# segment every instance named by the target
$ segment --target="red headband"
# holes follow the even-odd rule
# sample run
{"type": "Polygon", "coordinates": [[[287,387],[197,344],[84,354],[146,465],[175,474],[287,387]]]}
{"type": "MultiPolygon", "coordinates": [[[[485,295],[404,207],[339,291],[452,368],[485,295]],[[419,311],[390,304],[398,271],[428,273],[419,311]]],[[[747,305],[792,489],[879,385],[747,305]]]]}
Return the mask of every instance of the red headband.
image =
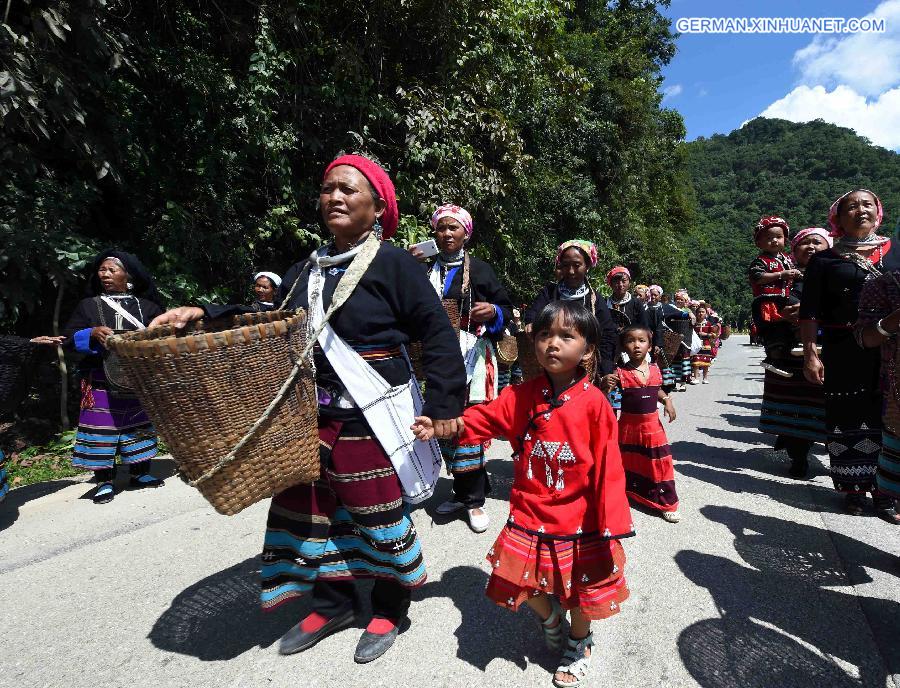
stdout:
{"type": "Polygon", "coordinates": [[[344,165],[353,167],[363,174],[386,205],[385,209],[380,219],[380,223],[383,230],[382,235],[383,239],[390,239],[396,232],[399,221],[399,214],[394,184],[384,169],[374,162],[362,156],[356,155],[343,155],[331,162],[325,170],[325,177],[335,167],[344,165]]]}

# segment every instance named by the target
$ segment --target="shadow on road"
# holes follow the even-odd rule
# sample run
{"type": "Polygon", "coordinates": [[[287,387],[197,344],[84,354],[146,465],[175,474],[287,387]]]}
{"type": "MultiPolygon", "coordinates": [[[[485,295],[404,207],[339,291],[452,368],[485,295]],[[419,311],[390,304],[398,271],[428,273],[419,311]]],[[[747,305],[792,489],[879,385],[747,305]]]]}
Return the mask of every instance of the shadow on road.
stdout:
{"type": "Polygon", "coordinates": [[[204,661],[218,661],[232,659],[256,646],[269,647],[294,623],[305,614],[295,605],[285,605],[269,613],[262,613],[259,604],[259,557],[252,557],[201,580],[182,591],[156,622],[148,636],[155,647],[165,651],[193,656],[204,661]]]}
{"type": "Polygon", "coordinates": [[[694,678],[705,688],[740,686],[884,686],[889,674],[900,671],[900,649],[895,642],[896,628],[900,627],[900,604],[893,600],[861,597],[825,588],[871,581],[867,568],[894,573],[896,565],[891,555],[847,537],[821,529],[728,507],[708,506],[700,510],[705,517],[728,526],[735,538],[735,548],[748,567],[721,557],[688,550],[679,552],[674,559],[689,580],[708,589],[719,609],[722,618],[699,621],[683,631],[678,639],[679,654],[694,678]],[[861,604],[883,654],[873,653],[867,634],[849,633],[841,620],[855,616],[861,604]],[[849,675],[835,659],[845,663],[852,674],[858,666],[859,678],[849,675]]]}
{"type": "Polygon", "coordinates": [[[413,592],[413,601],[437,597],[450,599],[461,613],[461,623],[454,633],[458,641],[457,657],[484,672],[492,660],[500,658],[508,660],[524,670],[529,662],[537,664],[550,672],[555,671],[557,656],[545,648],[536,618],[527,609],[514,613],[499,607],[486,597],[484,592],[488,579],[488,573],[474,566],[458,566],[445,571],[440,580],[430,582],[413,592]]]}
{"type": "MultiPolygon", "coordinates": [[[[734,406],[740,408],[744,408],[758,413],[762,409],[761,401],[751,402],[731,401],[722,399],[718,399],[716,403],[720,404],[734,406]]],[[[728,395],[731,396],[738,396],[736,395],[728,395]]]]}
{"type": "Polygon", "coordinates": [[[63,479],[37,483],[17,488],[10,491],[0,506],[0,532],[12,525],[18,519],[19,508],[29,501],[36,500],[54,493],[64,488],[82,481],[75,479],[63,479]]]}
{"type": "MultiPolygon", "coordinates": [[[[686,441],[679,441],[672,444],[677,473],[710,483],[735,494],[757,494],[797,508],[809,511],[821,511],[819,504],[829,504],[829,510],[837,512],[842,509],[842,495],[827,487],[806,481],[783,482],[773,479],[761,477],[750,472],[768,471],[772,473],[786,476],[789,463],[785,453],[762,447],[745,450],[686,441]]],[[[827,474],[827,470],[811,454],[810,459],[810,476],[827,474]]]]}

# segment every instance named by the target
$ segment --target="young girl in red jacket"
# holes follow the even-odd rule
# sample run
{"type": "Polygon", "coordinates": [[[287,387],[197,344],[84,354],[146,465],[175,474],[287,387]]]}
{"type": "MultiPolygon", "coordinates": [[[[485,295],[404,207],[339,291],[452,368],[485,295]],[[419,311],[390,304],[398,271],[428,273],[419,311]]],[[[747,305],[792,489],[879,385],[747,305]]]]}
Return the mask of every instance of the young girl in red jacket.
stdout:
{"type": "MultiPolygon", "coordinates": [[[[618,539],[635,534],[625,491],[626,481],[619,449],[616,419],[604,394],[587,380],[584,365],[592,357],[599,340],[599,327],[594,316],[582,307],[561,300],[547,305],[533,326],[536,355],[546,375],[506,389],[493,402],[465,409],[459,443],[472,444],[499,437],[509,438],[514,452],[514,474],[508,521],[486,557],[492,570],[486,593],[494,602],[513,611],[526,602],[540,617],[547,647],[564,653],[552,682],[557,686],[579,686],[584,680],[591,663],[591,621],[615,615],[629,594],[624,577],[625,553],[618,539]],[[572,616],[566,638],[566,611],[572,616]]],[[[412,430],[425,441],[435,435],[431,418],[417,417],[412,430]]]]}

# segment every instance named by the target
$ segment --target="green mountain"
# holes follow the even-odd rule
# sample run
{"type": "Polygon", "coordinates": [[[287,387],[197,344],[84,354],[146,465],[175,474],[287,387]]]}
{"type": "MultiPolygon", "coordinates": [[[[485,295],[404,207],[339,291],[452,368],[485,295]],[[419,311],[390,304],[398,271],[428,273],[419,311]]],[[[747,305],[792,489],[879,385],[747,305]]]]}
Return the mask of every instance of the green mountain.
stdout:
{"type": "Polygon", "coordinates": [[[848,190],[861,187],[870,189],[879,195],[885,208],[882,232],[890,234],[896,230],[900,216],[900,155],[872,144],[852,130],[819,121],[799,124],[782,120],[758,118],[729,134],[697,139],[687,144],[689,171],[696,197],[696,225],[689,230],[684,244],[688,277],[686,285],[692,295],[711,300],[717,310],[730,320],[741,323],[749,318],[750,290],[746,277],[746,268],[758,251],[752,242],[752,229],[761,216],[778,214],[787,220],[793,232],[809,226],[827,227],[827,214],[832,201],[848,190]]]}

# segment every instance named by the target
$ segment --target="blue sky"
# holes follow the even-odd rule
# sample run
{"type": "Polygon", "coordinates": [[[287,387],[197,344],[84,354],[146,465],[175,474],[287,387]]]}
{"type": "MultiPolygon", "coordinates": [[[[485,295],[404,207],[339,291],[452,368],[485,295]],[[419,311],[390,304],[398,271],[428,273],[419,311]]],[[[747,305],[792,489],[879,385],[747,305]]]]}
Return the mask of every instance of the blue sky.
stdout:
{"type": "Polygon", "coordinates": [[[878,145],[900,151],[900,0],[840,2],[836,0],[801,1],[795,0],[750,0],[746,1],[674,0],[669,8],[662,11],[674,21],[680,17],[884,17],[887,30],[884,34],[682,34],[677,40],[678,53],[664,71],[665,105],[679,110],[684,117],[689,140],[718,133],[727,133],[760,114],[798,121],[819,118],[855,129],[878,145]]]}

